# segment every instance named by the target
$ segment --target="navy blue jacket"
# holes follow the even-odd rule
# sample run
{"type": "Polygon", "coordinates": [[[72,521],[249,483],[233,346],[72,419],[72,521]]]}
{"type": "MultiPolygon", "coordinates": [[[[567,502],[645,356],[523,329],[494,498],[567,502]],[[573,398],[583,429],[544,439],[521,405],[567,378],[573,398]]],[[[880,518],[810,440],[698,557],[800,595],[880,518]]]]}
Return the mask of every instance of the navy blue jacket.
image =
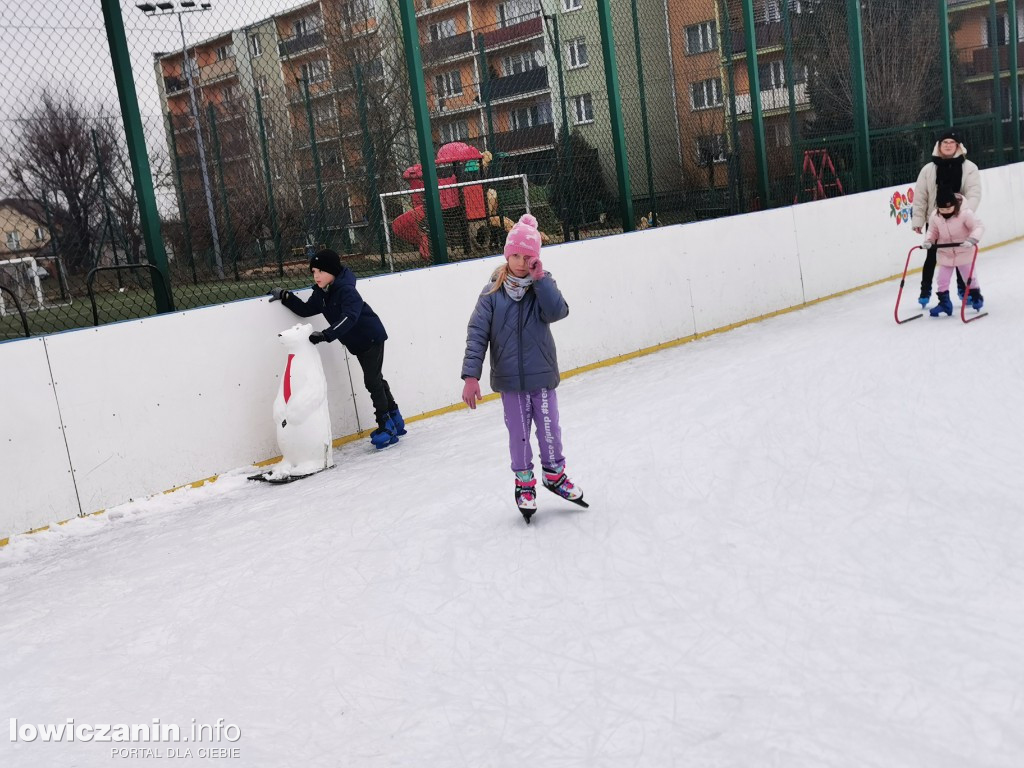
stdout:
{"type": "Polygon", "coordinates": [[[299,316],[307,318],[322,313],[330,325],[323,331],[326,341],[339,340],[355,356],[363,354],[373,346],[384,342],[388,337],[382,322],[369,305],[365,303],[355,287],[356,278],[353,272],[343,265],[342,270],[325,291],[314,285],[311,297],[307,302],[290,293],[282,297],[282,303],[299,316]]]}
{"type": "Polygon", "coordinates": [[[490,283],[479,297],[468,326],[466,350],[462,370],[462,378],[480,378],[485,353],[490,345],[491,389],[497,392],[531,391],[542,388],[554,389],[560,381],[556,350],[549,324],[568,316],[569,308],[552,277],[546,271],[543,277],[530,286],[521,300],[516,303],[502,287],[493,293],[486,293],[494,285],[490,283]]]}

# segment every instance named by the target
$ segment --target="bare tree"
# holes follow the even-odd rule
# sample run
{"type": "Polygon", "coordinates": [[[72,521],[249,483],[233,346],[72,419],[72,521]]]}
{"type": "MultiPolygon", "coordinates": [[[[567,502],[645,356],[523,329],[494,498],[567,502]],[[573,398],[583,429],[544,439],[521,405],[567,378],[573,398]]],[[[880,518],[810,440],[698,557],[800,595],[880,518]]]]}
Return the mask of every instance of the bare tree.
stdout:
{"type": "Polygon", "coordinates": [[[96,118],[88,117],[83,106],[71,96],[57,97],[47,89],[14,131],[12,143],[2,159],[2,168],[14,195],[42,204],[47,199],[68,269],[73,272],[81,271],[91,264],[96,230],[102,211],[99,182],[100,168],[111,164],[116,154],[116,133],[104,130],[93,130],[107,121],[108,116],[101,114],[96,118]]]}

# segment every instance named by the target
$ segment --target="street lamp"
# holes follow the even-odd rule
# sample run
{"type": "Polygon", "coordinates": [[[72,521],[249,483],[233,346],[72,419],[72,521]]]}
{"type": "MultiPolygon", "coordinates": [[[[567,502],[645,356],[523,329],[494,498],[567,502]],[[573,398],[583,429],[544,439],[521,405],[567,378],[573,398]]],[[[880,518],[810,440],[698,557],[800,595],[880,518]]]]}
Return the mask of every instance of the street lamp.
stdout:
{"type": "MultiPolygon", "coordinates": [[[[148,16],[156,16],[172,14],[177,17],[181,37],[183,61],[181,66],[185,72],[191,103],[191,115],[194,127],[199,158],[199,163],[210,224],[216,271],[218,278],[223,279],[224,275],[215,210],[206,160],[205,146],[200,125],[198,104],[192,70],[189,62],[182,18],[185,13],[209,11],[212,7],[211,2],[196,2],[192,0],[179,0],[176,2],[136,3],[136,7],[148,16]]],[[[183,198],[182,205],[186,204],[183,198]]]]}

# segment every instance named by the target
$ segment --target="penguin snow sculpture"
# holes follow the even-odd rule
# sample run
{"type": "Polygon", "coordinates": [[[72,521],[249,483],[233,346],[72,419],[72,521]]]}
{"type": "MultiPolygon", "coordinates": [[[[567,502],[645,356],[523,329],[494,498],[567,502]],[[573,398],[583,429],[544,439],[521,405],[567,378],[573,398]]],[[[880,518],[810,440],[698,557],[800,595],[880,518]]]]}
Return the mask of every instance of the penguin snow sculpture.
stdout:
{"type": "Polygon", "coordinates": [[[327,401],[327,386],[320,355],[315,346],[309,342],[312,325],[299,323],[277,335],[287,351],[287,360],[273,408],[278,444],[284,459],[271,470],[251,476],[250,479],[276,483],[287,483],[319,472],[332,466],[332,446],[331,425],[327,401]]]}

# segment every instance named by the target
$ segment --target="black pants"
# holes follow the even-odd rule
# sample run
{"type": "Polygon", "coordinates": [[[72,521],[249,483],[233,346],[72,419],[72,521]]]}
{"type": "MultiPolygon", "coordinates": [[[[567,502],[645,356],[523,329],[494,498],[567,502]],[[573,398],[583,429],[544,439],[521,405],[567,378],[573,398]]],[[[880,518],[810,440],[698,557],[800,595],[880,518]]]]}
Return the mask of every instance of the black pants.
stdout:
{"type": "Polygon", "coordinates": [[[382,375],[382,371],[384,352],[384,342],[379,343],[363,353],[356,356],[363,371],[364,384],[370,395],[377,423],[380,427],[387,418],[389,412],[398,409],[387,382],[382,375]]]}
{"type": "MultiPolygon", "coordinates": [[[[926,258],[922,270],[921,297],[930,297],[936,263],[937,247],[932,246],[927,252],[926,258]]],[[[961,275],[959,269],[954,269],[958,288],[963,293],[965,286],[964,279],[961,275]]]]}

